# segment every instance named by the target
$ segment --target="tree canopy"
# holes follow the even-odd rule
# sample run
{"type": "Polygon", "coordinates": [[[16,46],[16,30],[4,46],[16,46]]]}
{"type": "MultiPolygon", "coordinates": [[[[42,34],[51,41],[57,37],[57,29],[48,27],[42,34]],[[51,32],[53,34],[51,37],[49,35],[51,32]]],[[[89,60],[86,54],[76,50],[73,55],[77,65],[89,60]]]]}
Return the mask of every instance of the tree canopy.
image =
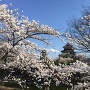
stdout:
{"type": "MultiPolygon", "coordinates": [[[[13,51],[14,54],[14,51],[12,50],[16,50],[20,52],[22,49],[23,53],[25,51],[27,51],[33,59],[36,56],[38,56],[36,51],[40,51],[41,49],[35,42],[31,42],[30,39],[35,39],[40,41],[46,44],[50,45],[50,43],[48,39],[47,37],[46,39],[46,35],[52,35],[50,36],[60,37],[60,32],[59,32],[52,28],[46,25],[40,25],[39,22],[34,21],[36,20],[32,20],[31,23],[28,18],[28,17],[19,14],[17,9],[12,10],[12,9],[7,7],[9,6],[5,4],[1,5],[0,6],[0,39],[1,45],[0,43],[1,48],[0,46],[2,52],[3,52],[6,54],[3,54],[5,55],[0,57],[0,58],[4,60],[8,55],[8,53],[10,58],[10,54],[9,53],[13,51]],[[4,51],[2,48],[2,47],[4,48],[5,46],[6,50],[5,52],[4,51]]],[[[10,8],[12,5],[13,4],[10,4],[10,8]]],[[[20,53],[18,54],[22,55],[20,53]]]]}
{"type": "MultiPolygon", "coordinates": [[[[40,25],[39,22],[34,21],[36,20],[29,21],[28,17],[26,17],[22,15],[19,14],[17,9],[12,10],[12,9],[7,7],[9,6],[5,4],[2,5],[0,5],[0,84],[4,84],[5,81],[7,81],[7,83],[12,82],[18,85],[22,88],[26,88],[29,89],[33,84],[36,88],[37,87],[42,90],[49,90],[49,87],[52,86],[62,86],[71,87],[72,90],[75,90],[86,89],[90,90],[89,86],[90,88],[90,67],[86,64],[82,62],[77,60],[69,65],[58,63],[58,66],[53,63],[55,62],[51,59],[47,60],[44,59],[48,59],[46,51],[42,51],[41,58],[43,60],[36,60],[37,54],[36,50],[37,51],[39,51],[42,49],[35,43],[30,41],[32,38],[43,42],[50,45],[50,44],[47,38],[46,39],[46,35],[49,35],[54,36],[60,38],[61,33],[52,28],[45,25],[40,25]]],[[[13,5],[11,4],[10,4],[11,6],[13,5]]]]}
{"type": "Polygon", "coordinates": [[[66,34],[66,36],[68,39],[68,40],[72,42],[75,47],[76,45],[76,49],[80,51],[86,52],[90,52],[90,7],[86,8],[84,8],[83,13],[81,18],[79,19],[74,18],[74,19],[68,21],[68,29],[69,33],[66,34]]]}

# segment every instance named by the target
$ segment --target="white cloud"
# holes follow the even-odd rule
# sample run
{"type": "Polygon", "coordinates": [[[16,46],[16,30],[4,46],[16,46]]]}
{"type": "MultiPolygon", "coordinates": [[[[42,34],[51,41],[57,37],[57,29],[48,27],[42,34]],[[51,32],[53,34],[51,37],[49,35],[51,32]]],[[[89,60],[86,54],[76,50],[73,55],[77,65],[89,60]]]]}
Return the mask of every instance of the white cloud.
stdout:
{"type": "Polygon", "coordinates": [[[51,48],[50,50],[49,48],[49,51],[54,53],[58,53],[61,52],[55,49],[51,48]]]}

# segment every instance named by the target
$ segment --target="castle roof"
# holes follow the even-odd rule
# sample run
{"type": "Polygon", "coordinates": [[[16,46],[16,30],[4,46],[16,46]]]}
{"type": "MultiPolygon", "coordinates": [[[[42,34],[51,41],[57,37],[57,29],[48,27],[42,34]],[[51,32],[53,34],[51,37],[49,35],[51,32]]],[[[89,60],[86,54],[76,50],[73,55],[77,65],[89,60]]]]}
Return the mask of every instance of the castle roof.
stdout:
{"type": "Polygon", "coordinates": [[[66,50],[72,50],[73,48],[73,46],[71,44],[67,43],[63,48],[66,50]]]}
{"type": "Polygon", "coordinates": [[[65,53],[69,53],[67,52],[71,53],[75,53],[74,50],[73,46],[71,44],[67,43],[63,48],[65,49],[60,52],[65,53]]]}

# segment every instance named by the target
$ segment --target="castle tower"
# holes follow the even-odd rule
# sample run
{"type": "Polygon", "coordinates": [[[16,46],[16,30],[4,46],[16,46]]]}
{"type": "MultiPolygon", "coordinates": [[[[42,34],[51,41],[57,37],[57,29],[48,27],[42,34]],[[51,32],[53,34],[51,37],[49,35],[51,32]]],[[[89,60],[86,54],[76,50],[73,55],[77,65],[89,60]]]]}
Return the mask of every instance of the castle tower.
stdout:
{"type": "Polygon", "coordinates": [[[73,46],[68,43],[63,47],[65,49],[61,51],[63,53],[59,56],[64,56],[62,57],[66,56],[72,58],[76,55],[75,54],[73,46]]]}

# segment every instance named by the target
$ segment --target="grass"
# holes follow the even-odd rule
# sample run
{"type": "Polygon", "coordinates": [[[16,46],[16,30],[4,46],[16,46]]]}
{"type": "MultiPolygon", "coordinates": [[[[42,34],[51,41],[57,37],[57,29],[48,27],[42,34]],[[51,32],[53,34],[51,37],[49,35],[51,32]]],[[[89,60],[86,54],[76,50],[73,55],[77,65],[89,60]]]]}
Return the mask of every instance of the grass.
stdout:
{"type": "Polygon", "coordinates": [[[2,86],[0,84],[0,90],[18,90],[20,89],[8,87],[2,86]]]}
{"type": "MultiPolygon", "coordinates": [[[[38,88],[34,87],[30,87],[30,89],[26,89],[16,88],[3,86],[0,85],[0,90],[40,90],[38,88]]],[[[67,88],[63,87],[50,87],[50,90],[67,90],[67,88]]]]}
{"type": "MultiPolygon", "coordinates": [[[[39,89],[35,86],[33,85],[32,87],[31,85],[29,89],[24,89],[20,88],[17,84],[13,83],[3,83],[5,84],[0,84],[0,90],[41,90],[39,89]]],[[[51,85],[50,90],[67,90],[67,87],[56,86],[52,86],[51,85]]],[[[43,88],[42,90],[44,90],[43,88]]]]}

